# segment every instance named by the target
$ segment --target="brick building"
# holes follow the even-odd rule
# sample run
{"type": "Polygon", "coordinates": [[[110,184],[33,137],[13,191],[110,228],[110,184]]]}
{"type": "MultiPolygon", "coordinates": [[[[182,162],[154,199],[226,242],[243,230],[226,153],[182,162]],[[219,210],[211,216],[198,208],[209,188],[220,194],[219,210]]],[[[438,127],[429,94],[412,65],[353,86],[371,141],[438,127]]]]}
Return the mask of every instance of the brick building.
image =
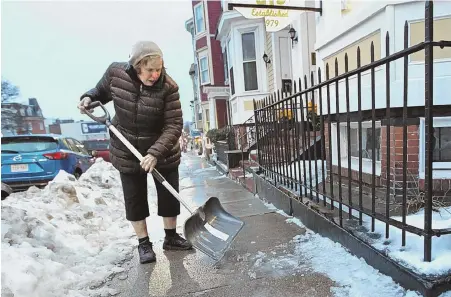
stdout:
{"type": "Polygon", "coordinates": [[[221,1],[192,1],[193,13],[193,18],[187,21],[185,27],[193,35],[193,48],[195,59],[194,71],[197,78],[198,85],[193,84],[195,89],[195,94],[198,93],[198,103],[195,98],[193,107],[197,117],[196,119],[202,119],[203,131],[205,132],[213,128],[221,128],[225,126],[230,122],[228,108],[229,88],[226,82],[224,63],[221,46],[220,42],[215,39],[215,33],[217,29],[217,25],[222,12],[221,1]]]}
{"type": "Polygon", "coordinates": [[[16,115],[12,116],[2,117],[2,121],[8,121],[2,124],[2,134],[5,135],[30,134],[42,134],[46,133],[45,124],[45,119],[42,113],[42,111],[36,98],[28,98],[28,105],[14,102],[8,103],[2,103],[2,110],[7,109],[11,110],[16,115]]]}

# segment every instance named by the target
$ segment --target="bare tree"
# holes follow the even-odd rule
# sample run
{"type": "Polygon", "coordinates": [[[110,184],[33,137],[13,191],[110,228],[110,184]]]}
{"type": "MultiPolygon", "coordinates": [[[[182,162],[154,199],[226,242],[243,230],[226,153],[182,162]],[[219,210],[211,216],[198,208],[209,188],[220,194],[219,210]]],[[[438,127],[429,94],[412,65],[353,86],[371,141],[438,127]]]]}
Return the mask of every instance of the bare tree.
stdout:
{"type": "Polygon", "coordinates": [[[2,78],[1,85],[1,103],[8,103],[12,101],[18,97],[20,93],[19,88],[8,81],[3,79],[2,78]]]}
{"type": "Polygon", "coordinates": [[[23,120],[20,114],[18,109],[14,106],[12,104],[17,97],[19,96],[20,92],[19,88],[10,82],[6,80],[2,79],[1,84],[1,130],[11,132],[15,134],[17,130],[23,128],[23,120]]]}

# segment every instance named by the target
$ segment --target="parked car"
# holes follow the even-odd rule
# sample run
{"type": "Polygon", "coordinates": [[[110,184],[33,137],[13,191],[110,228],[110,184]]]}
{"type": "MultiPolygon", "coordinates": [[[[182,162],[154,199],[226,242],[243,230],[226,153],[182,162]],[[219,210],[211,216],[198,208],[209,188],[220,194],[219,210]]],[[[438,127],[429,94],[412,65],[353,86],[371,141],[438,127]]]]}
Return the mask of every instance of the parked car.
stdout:
{"type": "Polygon", "coordinates": [[[44,187],[49,181],[53,180],[60,170],[64,170],[78,178],[93,164],[95,159],[90,155],[81,142],[73,138],[50,134],[43,135],[24,135],[6,136],[2,137],[1,150],[1,181],[9,186],[15,191],[25,190],[32,185],[39,187],[44,187]]]}
{"type": "Polygon", "coordinates": [[[10,187],[6,184],[2,182],[1,185],[1,200],[3,200],[7,198],[13,191],[11,187],[10,187]]]}
{"type": "Polygon", "coordinates": [[[93,156],[97,158],[99,157],[103,158],[104,161],[110,162],[109,149],[109,143],[110,143],[108,139],[96,139],[94,140],[87,140],[83,141],[83,143],[88,152],[93,156]]]}

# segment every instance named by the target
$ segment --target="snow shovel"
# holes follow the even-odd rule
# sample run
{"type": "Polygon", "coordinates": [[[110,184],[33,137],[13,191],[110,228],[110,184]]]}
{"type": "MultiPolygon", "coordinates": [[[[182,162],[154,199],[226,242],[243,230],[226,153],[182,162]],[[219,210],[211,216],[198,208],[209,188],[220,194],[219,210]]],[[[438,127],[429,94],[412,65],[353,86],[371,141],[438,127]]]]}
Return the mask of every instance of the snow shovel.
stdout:
{"type": "MultiPolygon", "coordinates": [[[[233,241],[244,226],[244,222],[238,218],[225,211],[217,197],[211,197],[200,207],[197,210],[193,211],[177,192],[155,168],[152,173],[155,178],[164,185],[167,190],[190,212],[191,216],[185,221],[184,228],[184,234],[186,239],[196,248],[217,262],[223,257],[233,241]]],[[[86,110],[86,114],[95,121],[106,125],[140,161],[144,158],[133,145],[112,125],[109,113],[102,103],[96,101],[90,104],[86,110]],[[101,117],[94,116],[91,112],[94,108],[100,106],[105,114],[101,117]]]]}

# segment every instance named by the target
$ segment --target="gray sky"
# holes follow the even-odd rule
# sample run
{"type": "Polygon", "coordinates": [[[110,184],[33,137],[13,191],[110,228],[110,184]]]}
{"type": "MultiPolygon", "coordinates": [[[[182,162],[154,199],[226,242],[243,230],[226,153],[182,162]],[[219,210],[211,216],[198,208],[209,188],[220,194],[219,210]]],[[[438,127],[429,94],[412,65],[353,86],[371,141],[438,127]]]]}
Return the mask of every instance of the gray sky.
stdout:
{"type": "MultiPolygon", "coordinates": [[[[76,106],[82,93],[95,86],[109,64],[114,61],[127,61],[132,44],[138,40],[153,40],[162,48],[168,73],[174,78],[179,85],[185,121],[191,119],[190,101],[193,96],[192,83],[188,72],[193,59],[191,36],[185,29],[184,22],[192,16],[191,1],[187,0],[167,1],[150,0],[144,1],[29,1],[2,1],[1,8],[1,75],[20,88],[22,98],[36,97],[46,118],[69,118],[89,120],[86,116],[80,115],[76,106]]],[[[111,102],[108,110],[113,110],[111,102]]]]}

